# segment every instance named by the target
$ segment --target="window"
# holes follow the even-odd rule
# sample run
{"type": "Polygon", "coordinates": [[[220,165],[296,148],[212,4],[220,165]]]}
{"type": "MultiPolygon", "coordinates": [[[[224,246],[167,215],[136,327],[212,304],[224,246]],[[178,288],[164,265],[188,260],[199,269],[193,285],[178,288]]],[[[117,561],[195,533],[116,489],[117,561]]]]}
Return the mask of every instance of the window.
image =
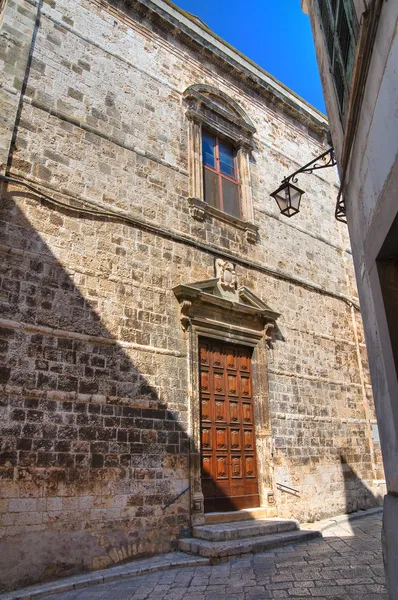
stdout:
{"type": "Polygon", "coordinates": [[[317,0],[318,13],[325,40],[325,44],[328,56],[338,104],[341,117],[343,117],[348,99],[353,70],[358,26],[355,11],[352,0],[317,0]]]}
{"type": "Polygon", "coordinates": [[[193,84],[184,91],[184,100],[187,108],[186,113],[189,126],[188,150],[189,166],[189,194],[188,199],[190,215],[197,221],[205,224],[213,222],[227,231],[236,230],[237,236],[241,230],[247,242],[256,243],[258,236],[258,227],[254,222],[254,218],[250,171],[250,156],[254,146],[253,136],[256,130],[252,122],[239,105],[225,93],[211,86],[204,84],[193,84]]]}
{"type": "Polygon", "coordinates": [[[240,217],[239,194],[239,185],[237,172],[236,155],[235,150],[232,145],[225,143],[216,136],[204,130],[202,136],[202,151],[203,173],[204,199],[206,203],[226,213],[236,217],[240,217]]]}

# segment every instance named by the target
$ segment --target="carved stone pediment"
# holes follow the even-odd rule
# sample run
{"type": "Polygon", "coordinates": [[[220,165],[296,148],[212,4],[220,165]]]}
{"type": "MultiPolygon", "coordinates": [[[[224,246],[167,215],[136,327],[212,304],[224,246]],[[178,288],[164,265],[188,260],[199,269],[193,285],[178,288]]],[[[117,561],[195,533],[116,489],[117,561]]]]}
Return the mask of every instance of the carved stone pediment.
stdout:
{"type": "Polygon", "coordinates": [[[273,310],[264,303],[252,292],[245,286],[233,291],[223,289],[217,278],[208,280],[189,284],[181,284],[173,288],[174,293],[180,302],[185,300],[194,303],[199,303],[206,305],[218,306],[229,312],[244,313],[248,315],[254,315],[274,321],[281,315],[273,310]]]}
{"type": "Polygon", "coordinates": [[[250,149],[252,145],[252,137],[256,130],[252,122],[238,104],[226,94],[212,86],[201,84],[196,84],[189,87],[184,93],[184,98],[188,108],[187,116],[191,119],[200,123],[205,122],[208,126],[212,127],[220,133],[226,135],[238,145],[246,147],[250,149]]]}
{"type": "Polygon", "coordinates": [[[186,284],[181,284],[172,289],[181,306],[181,321],[183,329],[187,330],[192,323],[204,325],[211,322],[213,329],[217,322],[219,328],[225,330],[233,328],[241,330],[257,338],[263,336],[265,330],[271,329],[280,314],[273,310],[248,288],[244,286],[238,286],[234,264],[217,258],[216,265],[216,277],[207,280],[186,284]]]}

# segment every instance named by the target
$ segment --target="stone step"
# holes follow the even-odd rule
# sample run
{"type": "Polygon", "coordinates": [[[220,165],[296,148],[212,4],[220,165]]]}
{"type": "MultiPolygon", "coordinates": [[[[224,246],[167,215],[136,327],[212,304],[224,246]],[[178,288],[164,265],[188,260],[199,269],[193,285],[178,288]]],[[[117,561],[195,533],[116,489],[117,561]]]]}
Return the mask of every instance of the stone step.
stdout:
{"type": "Polygon", "coordinates": [[[243,509],[237,511],[208,513],[204,514],[205,524],[235,522],[244,520],[255,519],[253,520],[276,517],[277,515],[277,511],[274,507],[243,509]]]}
{"type": "Polygon", "coordinates": [[[193,528],[193,537],[215,542],[229,541],[263,535],[270,535],[299,529],[299,523],[295,520],[285,520],[274,518],[267,519],[247,520],[238,522],[228,523],[220,523],[197,526],[193,528]]]}
{"type": "Polygon", "coordinates": [[[303,542],[320,536],[322,534],[318,531],[298,530],[268,535],[260,535],[231,541],[213,542],[197,538],[192,538],[180,539],[178,545],[180,551],[210,559],[210,564],[218,564],[241,556],[263,552],[273,549],[292,544],[303,542]]]}

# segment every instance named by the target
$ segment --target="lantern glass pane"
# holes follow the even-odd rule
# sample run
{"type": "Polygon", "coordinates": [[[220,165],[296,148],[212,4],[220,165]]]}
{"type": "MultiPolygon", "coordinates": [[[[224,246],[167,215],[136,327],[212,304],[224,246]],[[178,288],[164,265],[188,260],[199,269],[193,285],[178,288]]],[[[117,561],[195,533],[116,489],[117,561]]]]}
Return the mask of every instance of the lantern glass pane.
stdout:
{"type": "Polygon", "coordinates": [[[275,196],[278,205],[281,212],[285,211],[289,205],[290,201],[289,196],[289,191],[288,186],[279,191],[275,196]]]}
{"type": "Polygon", "coordinates": [[[292,208],[296,210],[300,209],[299,208],[302,192],[292,187],[290,189],[290,199],[292,208]]]}
{"type": "Polygon", "coordinates": [[[290,217],[298,213],[300,204],[301,198],[304,192],[292,184],[285,182],[277,191],[271,194],[275,199],[278,205],[280,212],[286,216],[290,217]]]}

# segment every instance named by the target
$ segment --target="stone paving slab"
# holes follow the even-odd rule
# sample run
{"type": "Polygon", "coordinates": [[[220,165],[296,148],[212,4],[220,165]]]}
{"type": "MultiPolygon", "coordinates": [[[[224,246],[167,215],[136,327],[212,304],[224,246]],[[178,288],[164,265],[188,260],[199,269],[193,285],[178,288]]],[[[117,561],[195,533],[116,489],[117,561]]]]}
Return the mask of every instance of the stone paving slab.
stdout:
{"type": "Polygon", "coordinates": [[[32,586],[19,590],[0,595],[0,600],[34,600],[46,597],[50,594],[59,594],[66,592],[74,591],[98,584],[101,584],[125,578],[129,578],[161,571],[173,568],[184,568],[188,567],[208,565],[209,559],[188,555],[181,552],[170,553],[143,559],[139,559],[125,564],[98,571],[51,582],[45,584],[32,586]]]}
{"type": "MultiPolygon", "coordinates": [[[[47,600],[261,600],[303,600],[387,600],[380,540],[382,517],[380,511],[368,513],[361,511],[362,520],[350,520],[345,516],[323,530],[323,537],[311,541],[237,559],[221,565],[211,566],[207,561],[188,564],[184,554],[185,567],[172,566],[178,553],[129,563],[141,566],[129,574],[126,565],[53,583],[53,590],[43,587],[39,595],[34,595],[27,589],[1,596],[0,600],[43,598],[47,600]],[[156,568],[156,560],[160,561],[155,572],[139,573],[139,568],[153,560],[152,567],[156,568]],[[93,578],[99,575],[104,583],[99,585],[93,578]],[[168,567],[161,562],[168,556],[168,567]],[[105,572],[113,579],[104,579],[105,572]],[[61,588],[60,584],[70,586],[61,588]]],[[[197,557],[187,557],[196,561],[197,557]]]]}
{"type": "Polygon", "coordinates": [[[338,525],[336,524],[346,523],[369,516],[374,515],[382,515],[383,511],[383,507],[377,507],[369,509],[365,510],[362,510],[348,514],[343,514],[332,517],[322,520],[310,523],[302,523],[301,526],[302,529],[315,529],[322,532],[329,528],[338,525]]]}

